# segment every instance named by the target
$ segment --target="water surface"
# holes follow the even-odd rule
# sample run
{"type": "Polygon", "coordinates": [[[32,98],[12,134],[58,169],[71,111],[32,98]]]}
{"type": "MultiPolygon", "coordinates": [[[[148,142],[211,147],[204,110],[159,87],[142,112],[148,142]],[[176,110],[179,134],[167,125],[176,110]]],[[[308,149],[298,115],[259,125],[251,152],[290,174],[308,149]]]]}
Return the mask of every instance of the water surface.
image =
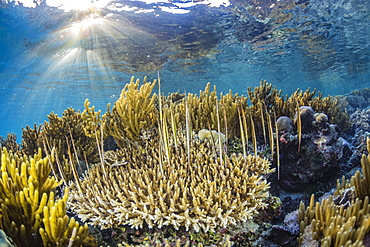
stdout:
{"type": "Polygon", "coordinates": [[[150,81],[160,75],[163,92],[167,93],[176,91],[196,93],[204,88],[208,81],[217,86],[219,92],[231,91],[245,94],[247,87],[259,85],[260,80],[267,80],[288,95],[298,89],[316,88],[325,95],[345,94],[355,89],[369,87],[370,69],[370,3],[366,0],[279,0],[263,0],[165,1],[70,1],[36,1],[2,1],[0,3],[0,135],[4,136],[9,132],[14,132],[20,137],[22,128],[28,125],[39,124],[46,120],[46,115],[53,111],[60,115],[68,106],[83,110],[83,103],[87,97],[96,107],[105,111],[107,103],[116,101],[123,87],[132,75],[141,78],[146,75],[150,81]]]}

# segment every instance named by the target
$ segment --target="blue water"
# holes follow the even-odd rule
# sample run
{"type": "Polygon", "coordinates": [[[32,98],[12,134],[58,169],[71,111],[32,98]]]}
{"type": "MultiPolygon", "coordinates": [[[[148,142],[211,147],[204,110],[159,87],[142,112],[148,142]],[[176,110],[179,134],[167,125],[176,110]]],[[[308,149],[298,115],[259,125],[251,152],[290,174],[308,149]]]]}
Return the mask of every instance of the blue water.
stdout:
{"type": "MultiPolygon", "coordinates": [[[[325,95],[345,94],[353,90],[370,86],[370,2],[366,0],[307,0],[221,1],[109,1],[102,7],[102,1],[86,1],[91,5],[89,9],[77,10],[58,5],[55,1],[39,1],[37,5],[29,1],[2,1],[0,3],[0,136],[14,131],[20,139],[21,129],[28,125],[39,124],[46,120],[46,115],[53,111],[59,115],[67,108],[83,109],[83,103],[87,97],[98,109],[105,111],[107,103],[113,103],[118,97],[122,88],[132,75],[141,78],[146,75],[152,80],[160,74],[163,92],[198,92],[210,81],[220,93],[231,91],[243,94],[249,86],[258,86],[261,79],[267,80],[288,95],[298,89],[316,88],[325,95]]],[[[58,3],[69,2],[65,0],[58,3]]]]}

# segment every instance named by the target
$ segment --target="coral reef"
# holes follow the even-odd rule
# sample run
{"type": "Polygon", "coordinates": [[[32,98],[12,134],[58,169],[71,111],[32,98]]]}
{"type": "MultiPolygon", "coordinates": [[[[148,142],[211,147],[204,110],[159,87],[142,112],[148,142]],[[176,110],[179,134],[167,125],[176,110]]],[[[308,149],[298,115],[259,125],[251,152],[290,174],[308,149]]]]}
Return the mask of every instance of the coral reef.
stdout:
{"type": "Polygon", "coordinates": [[[336,125],[328,123],[325,113],[315,113],[311,107],[301,106],[300,108],[302,127],[301,125],[302,132],[301,137],[293,131],[279,132],[280,149],[281,179],[279,182],[283,189],[290,191],[298,191],[304,189],[310,191],[315,191],[323,179],[330,181],[333,173],[338,173],[341,169],[341,162],[349,157],[351,151],[348,143],[344,138],[340,137],[339,129],[336,125]],[[295,148],[296,152],[292,152],[295,148]]]}
{"type": "Polygon", "coordinates": [[[49,153],[54,146],[56,151],[57,159],[61,165],[59,168],[55,162],[53,169],[56,170],[61,169],[61,171],[53,175],[59,177],[64,177],[65,181],[73,180],[73,174],[70,162],[74,164],[81,174],[86,168],[86,163],[96,163],[98,160],[98,156],[96,140],[95,136],[87,136],[85,133],[87,129],[91,129],[91,127],[95,123],[84,121],[81,113],[71,108],[69,108],[63,111],[62,118],[53,112],[48,115],[48,122],[45,121],[43,125],[38,126],[35,124],[33,129],[27,126],[23,130],[22,150],[28,155],[33,155],[41,147],[45,155],[49,153]],[[68,157],[69,161],[65,161],[68,157]]]}
{"type": "Polygon", "coordinates": [[[293,119],[297,111],[297,107],[304,106],[309,106],[316,112],[321,112],[326,114],[330,122],[337,125],[344,132],[350,130],[351,125],[348,114],[343,110],[337,99],[330,97],[330,96],[324,98],[320,92],[315,98],[316,90],[311,91],[310,88],[303,92],[302,90],[298,89],[290,96],[283,96],[281,90],[278,90],[270,84],[265,81],[261,81],[259,87],[252,88],[248,87],[248,98],[251,103],[251,111],[254,116],[259,116],[260,102],[264,102],[268,112],[272,115],[276,115],[277,118],[281,116],[286,116],[293,119]]]}
{"type": "Polygon", "coordinates": [[[55,188],[61,184],[54,177],[49,175],[51,170],[50,162],[55,162],[48,157],[42,158],[41,148],[33,157],[19,157],[3,147],[1,154],[0,198],[1,212],[0,224],[1,228],[14,242],[18,246],[81,246],[82,242],[86,236],[88,228],[87,225],[81,225],[72,218],[69,218],[66,214],[66,205],[68,194],[68,189],[65,190],[62,198],[56,198],[55,193],[55,188]]]}
{"type": "MultiPolygon", "coordinates": [[[[298,219],[300,223],[300,229],[299,246],[306,246],[319,245],[324,246],[364,246],[363,239],[370,229],[370,207],[369,203],[370,185],[370,155],[363,154],[361,162],[363,176],[358,170],[349,182],[343,177],[342,182],[338,180],[337,185],[337,189],[334,194],[321,200],[321,202],[315,202],[314,195],[311,196],[310,204],[306,209],[303,203],[300,204],[298,219]]],[[[370,151],[370,140],[368,137],[367,142],[368,151],[370,151]]]]}
{"type": "MultiPolygon", "coordinates": [[[[80,216],[82,220],[100,228],[109,228],[123,226],[134,229],[161,229],[169,227],[203,233],[220,227],[227,226],[255,217],[255,213],[266,206],[267,188],[264,175],[272,171],[264,167],[257,176],[249,164],[245,169],[252,169],[246,176],[234,171],[244,164],[254,163],[255,168],[261,166],[261,158],[247,155],[251,153],[263,157],[276,157],[277,167],[281,161],[282,175],[278,183],[283,189],[298,190],[303,187],[314,190],[326,172],[336,171],[340,160],[345,160],[348,143],[340,137],[339,128],[331,122],[335,122],[344,127],[348,125],[348,115],[340,113],[337,101],[329,97],[315,96],[316,91],[297,91],[289,97],[283,95],[269,84],[262,81],[260,87],[248,89],[248,98],[231,93],[217,95],[216,87],[212,91],[209,83],[199,95],[189,94],[185,95],[175,94],[167,96],[152,94],[156,80],[152,83],[146,81],[140,86],[139,81],[132,78],[111,110],[108,104],[108,112],[101,116],[86,100],[82,119],[90,124],[85,124],[85,135],[95,139],[103,149],[102,141],[112,136],[120,149],[101,152],[101,162],[95,164],[87,171],[82,180],[71,185],[71,198],[68,204],[71,210],[80,216]],[[246,196],[242,197],[232,181],[245,181],[251,189],[257,185],[251,180],[259,178],[260,184],[246,196]],[[246,203],[247,196],[252,196],[253,200],[246,203]],[[299,108],[299,116],[292,122],[299,108]],[[143,101],[144,107],[139,106],[143,101]],[[250,208],[254,209],[247,213],[250,208]]],[[[236,238],[241,245],[246,236],[254,238],[251,233],[236,238]]]]}
{"type": "Polygon", "coordinates": [[[231,138],[240,135],[239,119],[238,109],[245,109],[247,105],[246,97],[233,94],[231,90],[226,94],[218,94],[215,86],[211,92],[210,82],[206,84],[204,91],[200,91],[198,95],[189,93],[184,97],[174,102],[171,97],[165,98],[165,107],[164,111],[167,116],[167,119],[171,119],[171,114],[174,115],[176,126],[184,126],[188,124],[191,129],[195,131],[199,131],[202,129],[209,129],[224,133],[231,138]],[[188,110],[189,118],[187,123],[186,122],[187,108],[188,110]]]}
{"type": "Polygon", "coordinates": [[[235,154],[229,157],[220,158],[207,143],[201,143],[196,140],[191,140],[189,150],[184,142],[180,142],[177,146],[168,146],[170,156],[162,157],[159,140],[154,138],[145,143],[134,148],[127,147],[120,150],[117,154],[119,162],[112,164],[98,164],[90,168],[81,182],[82,195],[75,183],[71,187],[71,199],[68,204],[71,210],[77,213],[81,219],[99,227],[106,228],[121,225],[128,225],[135,228],[142,228],[146,225],[150,228],[156,226],[160,228],[164,226],[170,225],[177,229],[183,225],[187,229],[208,231],[220,227],[225,227],[251,218],[261,209],[267,206],[264,201],[269,194],[267,190],[269,186],[263,176],[273,171],[269,167],[269,162],[264,159],[250,155],[246,157],[235,154]]]}
{"type": "MultiPolygon", "coordinates": [[[[111,238],[116,234],[116,242],[109,242],[109,246],[122,243],[126,246],[133,244],[156,246],[208,246],[212,245],[223,246],[252,246],[273,245],[279,241],[290,247],[297,231],[297,213],[289,216],[281,227],[271,227],[278,217],[282,222],[280,199],[270,196],[268,179],[274,184],[275,193],[281,189],[290,191],[314,190],[341,168],[341,164],[350,152],[348,143],[339,135],[350,128],[348,114],[342,111],[336,99],[329,97],[315,96],[316,90],[297,91],[290,96],[284,95],[263,80],[259,87],[249,88],[247,97],[230,92],[218,94],[215,87],[211,89],[210,83],[198,94],[171,94],[167,96],[153,93],[157,81],[147,82],[145,77],[142,83],[132,76],[130,83],[126,85],[112,108],[108,105],[106,114],[96,111],[87,98],[82,113],[71,108],[66,109],[61,117],[52,112],[48,116],[49,121],[32,129],[28,125],[23,131],[22,147],[12,146],[40,161],[42,152],[50,164],[48,172],[53,171],[55,178],[61,178],[65,181],[74,180],[57,200],[54,187],[42,192],[33,188],[26,191],[37,191],[42,197],[25,211],[32,218],[26,223],[17,219],[13,220],[17,226],[17,234],[24,234],[22,229],[32,229],[33,241],[52,247],[58,240],[71,245],[88,245],[87,226],[80,226],[72,219],[65,215],[65,205],[83,221],[96,227],[99,234],[106,230],[111,238]],[[277,176],[271,176],[270,160],[281,171],[277,176]],[[69,223],[81,229],[74,233],[69,223]],[[46,204],[37,208],[37,203],[46,204]],[[222,239],[223,234],[231,239],[222,239]],[[279,234],[289,239],[284,240],[279,234]]],[[[357,193],[352,185],[342,185],[343,194],[332,199],[333,203],[345,202],[346,207],[352,205],[349,199],[357,193]]],[[[13,210],[16,217],[24,217],[25,212],[13,210]]],[[[352,203],[361,208],[366,201],[363,197],[360,202],[352,203]]],[[[325,226],[310,224],[321,231],[325,231],[325,226]]],[[[314,205],[308,210],[313,211],[325,210],[314,205]]],[[[10,225],[9,220],[2,216],[3,225],[10,225]]],[[[308,234],[301,232],[302,243],[308,234]]],[[[10,210],[3,208],[4,215],[10,210]]],[[[29,159],[24,156],[15,159],[29,159]]]]}

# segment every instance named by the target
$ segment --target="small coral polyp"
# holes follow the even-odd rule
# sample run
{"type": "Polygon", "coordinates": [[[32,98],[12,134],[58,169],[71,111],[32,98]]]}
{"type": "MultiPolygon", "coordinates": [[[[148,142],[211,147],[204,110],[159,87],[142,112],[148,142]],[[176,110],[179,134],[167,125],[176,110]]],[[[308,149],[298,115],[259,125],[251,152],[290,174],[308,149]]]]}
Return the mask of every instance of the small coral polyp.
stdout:
{"type": "Polygon", "coordinates": [[[198,140],[191,140],[189,153],[186,147],[186,143],[180,143],[176,146],[169,146],[169,155],[161,158],[158,138],[135,148],[127,147],[115,152],[115,160],[121,160],[121,163],[109,164],[97,164],[88,171],[81,183],[83,195],[79,193],[76,185],[72,183],[69,206],[84,221],[101,228],[116,227],[120,225],[128,225],[134,228],[172,226],[176,229],[183,226],[188,230],[192,229],[196,231],[202,230],[206,231],[235,224],[250,219],[257,214],[258,210],[266,207],[265,199],[269,196],[268,190],[269,185],[263,176],[273,171],[268,160],[253,156],[233,155],[221,159],[206,142],[202,143],[198,140]]]}

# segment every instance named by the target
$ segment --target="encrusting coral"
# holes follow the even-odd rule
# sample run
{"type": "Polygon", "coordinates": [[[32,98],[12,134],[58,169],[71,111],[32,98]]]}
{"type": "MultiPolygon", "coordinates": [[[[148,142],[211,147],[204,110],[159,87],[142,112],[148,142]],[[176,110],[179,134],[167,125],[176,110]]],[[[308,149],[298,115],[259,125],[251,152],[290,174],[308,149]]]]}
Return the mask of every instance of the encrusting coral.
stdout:
{"type": "Polygon", "coordinates": [[[0,225],[2,230],[10,237],[17,246],[81,246],[87,234],[88,229],[87,225],[81,225],[72,218],[69,218],[66,214],[66,205],[68,194],[68,189],[64,189],[64,194],[62,198],[56,198],[55,193],[55,188],[61,184],[50,173],[51,170],[50,163],[55,162],[48,157],[42,158],[41,148],[33,157],[24,156],[20,157],[11,153],[5,147],[1,153],[0,199],[1,210],[0,225]]]}
{"type": "MultiPolygon", "coordinates": [[[[358,170],[349,182],[343,178],[341,183],[338,179],[337,185],[337,189],[332,196],[323,199],[320,203],[315,201],[312,194],[310,204],[306,209],[302,202],[299,209],[300,235],[298,240],[300,246],[312,246],[312,244],[323,246],[364,246],[363,240],[365,235],[370,231],[370,207],[369,203],[370,189],[370,154],[367,155],[363,154],[361,162],[363,176],[358,170]]],[[[367,142],[368,153],[370,150],[370,140],[368,137],[367,142]]]]}
{"type": "Polygon", "coordinates": [[[189,150],[184,142],[169,146],[170,157],[163,155],[158,138],[153,138],[140,145],[128,146],[115,152],[115,163],[97,164],[90,168],[81,182],[81,194],[76,184],[71,186],[71,198],[68,204],[70,209],[78,214],[81,219],[101,228],[107,228],[120,225],[128,225],[135,228],[172,226],[177,229],[182,226],[188,229],[208,231],[220,227],[225,227],[252,218],[261,209],[267,206],[264,201],[269,194],[266,190],[270,187],[263,176],[273,171],[269,167],[270,161],[250,155],[246,157],[234,154],[229,157],[220,158],[207,144],[195,139],[191,140],[189,150]]]}

